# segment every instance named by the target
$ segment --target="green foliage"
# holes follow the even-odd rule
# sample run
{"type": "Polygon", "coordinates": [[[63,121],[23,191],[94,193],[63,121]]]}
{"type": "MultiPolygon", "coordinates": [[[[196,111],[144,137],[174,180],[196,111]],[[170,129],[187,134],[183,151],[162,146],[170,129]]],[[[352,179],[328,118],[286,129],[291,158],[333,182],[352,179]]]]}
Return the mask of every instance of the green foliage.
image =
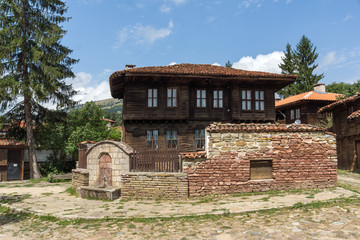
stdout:
{"type": "Polygon", "coordinates": [[[338,93],[343,94],[344,96],[344,98],[354,95],[358,92],[360,92],[360,80],[357,80],[357,81],[353,83],[349,83],[339,82],[340,83],[335,82],[328,85],[327,86],[327,92],[338,93]]]}
{"type": "Polygon", "coordinates": [[[76,165],[75,161],[64,161],[67,159],[62,159],[60,160],[51,155],[51,156],[48,157],[47,160],[40,165],[40,170],[42,175],[45,176],[50,176],[50,180],[51,178],[51,176],[49,175],[65,173],[69,172],[77,166],[74,165],[76,165]]]}
{"type": "Polygon", "coordinates": [[[228,60],[225,65],[225,67],[233,68],[232,67],[232,63],[228,60]]]}
{"type": "Polygon", "coordinates": [[[288,86],[277,92],[280,96],[285,98],[289,96],[294,95],[313,90],[313,86],[319,82],[324,76],[323,74],[318,75],[313,73],[318,66],[315,62],[318,57],[318,53],[316,53],[316,48],[310,40],[304,35],[303,35],[299,42],[296,46],[296,50],[292,50],[289,42],[286,47],[285,57],[281,58],[283,62],[278,66],[282,69],[282,74],[297,74],[298,78],[295,83],[293,83],[288,86]]]}

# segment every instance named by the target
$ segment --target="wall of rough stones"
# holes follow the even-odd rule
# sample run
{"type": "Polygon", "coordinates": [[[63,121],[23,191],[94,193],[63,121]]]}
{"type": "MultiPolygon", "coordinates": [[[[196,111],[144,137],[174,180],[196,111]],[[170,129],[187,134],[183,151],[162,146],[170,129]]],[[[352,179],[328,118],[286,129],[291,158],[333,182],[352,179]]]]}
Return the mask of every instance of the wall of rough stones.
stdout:
{"type": "Polygon", "coordinates": [[[154,199],[184,199],[188,198],[188,183],[187,174],[183,173],[166,173],[144,172],[135,172],[122,175],[122,180],[121,197],[124,198],[154,199]]]}
{"type": "Polygon", "coordinates": [[[184,172],[188,174],[190,196],[201,196],[211,194],[227,194],[241,192],[295,189],[336,187],[337,173],[336,141],[334,135],[308,125],[240,124],[216,124],[210,125],[207,129],[207,159],[192,165],[184,166],[184,172]],[[250,160],[262,160],[260,159],[272,160],[272,179],[250,180],[250,160]]]}
{"type": "Polygon", "coordinates": [[[89,173],[87,169],[78,168],[76,169],[72,169],[72,185],[73,189],[77,190],[79,187],[84,186],[88,186],[89,184],[89,173]]]}
{"type": "Polygon", "coordinates": [[[111,156],[112,162],[112,183],[113,187],[121,187],[121,175],[129,172],[130,164],[130,159],[133,149],[123,142],[119,142],[106,140],[105,141],[101,141],[92,146],[86,153],[87,161],[87,168],[89,172],[89,186],[98,186],[99,180],[99,161],[102,155],[107,154],[111,156]]]}

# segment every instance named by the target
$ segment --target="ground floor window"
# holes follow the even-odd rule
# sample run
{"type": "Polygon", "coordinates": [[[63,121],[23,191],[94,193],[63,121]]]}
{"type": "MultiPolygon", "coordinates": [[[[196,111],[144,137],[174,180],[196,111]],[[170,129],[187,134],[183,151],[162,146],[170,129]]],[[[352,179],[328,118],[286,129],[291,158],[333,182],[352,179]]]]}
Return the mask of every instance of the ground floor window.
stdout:
{"type": "Polygon", "coordinates": [[[195,146],[197,150],[201,149],[205,149],[205,129],[195,129],[195,146]]]}
{"type": "Polygon", "coordinates": [[[166,130],[166,144],[167,148],[177,148],[178,144],[177,136],[178,134],[177,135],[177,130],[166,130]]]}
{"type": "Polygon", "coordinates": [[[158,130],[147,130],[147,148],[157,148],[159,147],[158,142],[159,142],[158,139],[159,139],[158,130]]]}
{"type": "Polygon", "coordinates": [[[272,160],[250,160],[250,180],[267,179],[272,179],[272,160]]]}

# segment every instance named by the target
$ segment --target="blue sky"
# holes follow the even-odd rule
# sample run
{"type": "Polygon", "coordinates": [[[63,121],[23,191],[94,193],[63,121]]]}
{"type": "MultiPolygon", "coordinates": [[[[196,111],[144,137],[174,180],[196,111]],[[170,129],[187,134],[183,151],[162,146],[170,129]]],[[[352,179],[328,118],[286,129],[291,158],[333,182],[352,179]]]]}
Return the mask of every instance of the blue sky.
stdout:
{"type": "Polygon", "coordinates": [[[74,98],[81,101],[96,100],[110,98],[108,78],[112,72],[124,69],[126,64],[134,64],[138,67],[166,65],[173,63],[200,63],[224,65],[229,59],[235,68],[273,72],[281,72],[278,68],[286,43],[290,43],[294,48],[304,33],[314,43],[319,54],[317,73],[324,73],[325,77],[321,82],[328,84],[335,81],[353,82],[360,79],[360,0],[195,0],[72,0],[67,2],[69,8],[67,16],[73,18],[63,26],[68,32],[62,43],[73,50],[72,57],[80,59],[79,63],[72,67],[77,79],[68,80],[80,94],[74,98]]]}

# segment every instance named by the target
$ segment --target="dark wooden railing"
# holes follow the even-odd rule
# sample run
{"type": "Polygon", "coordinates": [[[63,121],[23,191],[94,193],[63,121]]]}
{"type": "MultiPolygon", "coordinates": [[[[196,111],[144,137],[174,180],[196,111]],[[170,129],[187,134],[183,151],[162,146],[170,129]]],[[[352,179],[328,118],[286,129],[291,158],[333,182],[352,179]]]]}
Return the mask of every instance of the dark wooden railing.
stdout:
{"type": "Polygon", "coordinates": [[[130,171],[135,172],[178,172],[182,171],[182,161],[179,152],[177,148],[169,148],[145,149],[147,148],[142,149],[136,148],[133,152],[130,163],[130,171]]]}

